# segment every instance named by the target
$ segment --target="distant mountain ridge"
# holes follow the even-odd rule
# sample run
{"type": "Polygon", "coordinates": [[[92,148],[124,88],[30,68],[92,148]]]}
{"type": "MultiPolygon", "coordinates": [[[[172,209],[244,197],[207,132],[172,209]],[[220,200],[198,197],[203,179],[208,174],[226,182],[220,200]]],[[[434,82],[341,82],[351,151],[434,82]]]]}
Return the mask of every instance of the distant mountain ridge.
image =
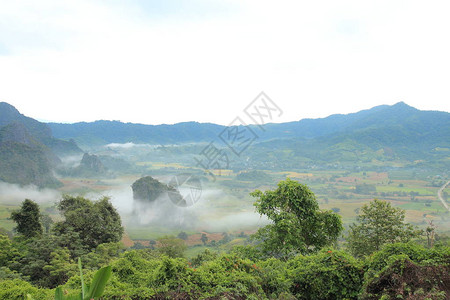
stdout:
{"type": "Polygon", "coordinates": [[[417,167],[431,169],[441,172],[447,172],[450,167],[450,114],[446,112],[432,111],[421,111],[401,102],[391,106],[380,106],[360,112],[348,115],[333,115],[327,118],[311,120],[304,120],[287,124],[276,124],[273,133],[277,133],[280,137],[258,143],[252,148],[252,158],[256,167],[264,169],[266,161],[276,161],[279,166],[293,166],[295,161],[304,167],[313,166],[331,166],[343,165],[359,167],[379,161],[402,163],[412,168],[417,167]],[[285,130],[284,136],[281,130],[285,130]]]}
{"type": "MultiPolygon", "coordinates": [[[[336,133],[343,134],[356,133],[365,130],[387,127],[398,127],[406,131],[426,132],[445,133],[444,136],[448,136],[450,129],[450,114],[446,112],[432,111],[421,111],[402,102],[392,105],[383,105],[349,114],[337,114],[318,119],[303,119],[299,121],[276,124],[272,123],[264,125],[264,132],[259,135],[259,141],[284,138],[303,138],[310,139],[328,136],[336,133]]],[[[82,144],[94,143],[98,145],[113,143],[121,143],[132,142],[137,143],[168,144],[194,142],[208,142],[214,140],[227,126],[208,123],[187,122],[170,125],[149,125],[129,123],[124,123],[117,121],[96,121],[88,123],[84,122],[71,124],[48,123],[55,136],[64,139],[73,139],[82,144]]],[[[253,124],[252,128],[257,129],[253,124]]]]}
{"type": "Polygon", "coordinates": [[[209,141],[214,138],[223,130],[224,126],[210,123],[187,122],[170,125],[150,125],[130,123],[124,123],[117,121],[109,121],[102,120],[93,122],[83,122],[71,124],[57,123],[47,123],[56,137],[64,139],[73,139],[78,143],[82,145],[94,144],[99,145],[113,143],[124,143],[128,142],[141,143],[152,143],[159,144],[180,143],[209,141]]]}

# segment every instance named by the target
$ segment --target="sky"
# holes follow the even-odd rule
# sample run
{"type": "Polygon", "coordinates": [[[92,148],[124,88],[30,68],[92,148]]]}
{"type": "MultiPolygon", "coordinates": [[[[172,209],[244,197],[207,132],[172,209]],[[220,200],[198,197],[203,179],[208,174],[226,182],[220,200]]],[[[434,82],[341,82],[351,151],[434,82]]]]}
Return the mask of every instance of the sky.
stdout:
{"type": "Polygon", "coordinates": [[[70,123],[103,119],[146,124],[170,124],[187,121],[209,122],[229,125],[263,90],[283,112],[271,121],[280,122],[322,117],[337,113],[349,113],[383,104],[392,104],[402,101],[419,109],[450,111],[450,1],[381,0],[329,1],[199,0],[186,1],[178,0],[61,0],[20,1],[0,0],[0,100],[14,105],[21,113],[39,120],[70,123]]]}

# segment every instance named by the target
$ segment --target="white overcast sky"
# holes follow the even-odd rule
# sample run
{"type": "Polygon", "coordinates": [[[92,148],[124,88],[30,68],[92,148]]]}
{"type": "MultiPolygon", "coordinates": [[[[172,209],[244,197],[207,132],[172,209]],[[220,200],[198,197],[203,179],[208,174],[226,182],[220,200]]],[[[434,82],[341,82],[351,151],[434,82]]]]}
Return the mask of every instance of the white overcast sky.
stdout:
{"type": "Polygon", "coordinates": [[[0,0],[0,99],[13,105],[23,113],[39,120],[65,122],[91,121],[101,119],[153,124],[193,121],[229,124],[263,90],[285,112],[276,122],[322,117],[335,113],[349,113],[383,104],[392,104],[401,101],[420,109],[450,111],[450,1],[411,1],[383,0],[327,1],[197,0],[193,1],[171,0],[76,0],[71,1],[51,0],[0,0]]]}

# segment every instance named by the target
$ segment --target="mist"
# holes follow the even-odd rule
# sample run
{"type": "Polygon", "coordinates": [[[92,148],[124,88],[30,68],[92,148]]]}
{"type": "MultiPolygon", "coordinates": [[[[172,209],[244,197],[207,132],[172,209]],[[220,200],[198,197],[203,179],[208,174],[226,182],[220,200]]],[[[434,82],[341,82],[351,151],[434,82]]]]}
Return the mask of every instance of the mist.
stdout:
{"type": "MultiPolygon", "coordinates": [[[[134,200],[131,187],[132,179],[128,181],[114,179],[116,180],[104,180],[111,183],[111,188],[101,192],[92,192],[85,194],[72,194],[76,196],[82,196],[95,201],[104,196],[108,197],[121,216],[123,224],[126,228],[149,230],[153,232],[164,229],[175,231],[185,230],[218,232],[249,229],[262,226],[268,223],[267,219],[258,215],[254,210],[251,199],[239,199],[214,186],[203,186],[200,197],[196,203],[187,207],[181,207],[174,204],[166,193],[162,193],[156,200],[151,202],[134,200]]],[[[62,199],[62,192],[49,188],[40,189],[34,185],[23,186],[8,183],[0,182],[0,203],[12,205],[18,205],[26,199],[30,199],[40,204],[55,203],[62,199]]],[[[73,160],[68,158],[68,162],[73,160]]]]}
{"type": "Polygon", "coordinates": [[[55,203],[61,199],[61,192],[53,189],[43,188],[45,189],[40,189],[36,186],[32,185],[22,186],[15,184],[0,182],[0,202],[6,204],[19,204],[26,199],[32,200],[40,204],[47,203],[55,203]]]}
{"type": "Polygon", "coordinates": [[[158,147],[158,145],[144,144],[137,144],[132,142],[129,142],[125,143],[111,143],[104,146],[105,148],[109,148],[128,149],[136,147],[141,147],[154,148],[158,147]]]}
{"type": "Polygon", "coordinates": [[[103,196],[109,197],[111,202],[121,215],[124,226],[130,228],[148,229],[152,231],[162,228],[175,231],[188,230],[217,232],[252,229],[267,224],[268,220],[255,212],[251,201],[242,200],[226,194],[222,189],[212,188],[203,188],[201,195],[198,201],[191,206],[185,207],[181,207],[174,204],[169,197],[167,193],[163,193],[154,201],[137,200],[133,199],[133,194],[130,183],[123,183],[109,190],[98,193],[90,193],[84,196],[91,199],[98,199],[103,196]],[[230,205],[230,201],[242,201],[241,207],[234,205],[230,205]]]}
{"type": "Polygon", "coordinates": [[[61,167],[68,168],[74,168],[80,165],[80,161],[82,160],[83,154],[80,154],[76,155],[64,156],[60,157],[61,161],[62,162],[61,167]]]}

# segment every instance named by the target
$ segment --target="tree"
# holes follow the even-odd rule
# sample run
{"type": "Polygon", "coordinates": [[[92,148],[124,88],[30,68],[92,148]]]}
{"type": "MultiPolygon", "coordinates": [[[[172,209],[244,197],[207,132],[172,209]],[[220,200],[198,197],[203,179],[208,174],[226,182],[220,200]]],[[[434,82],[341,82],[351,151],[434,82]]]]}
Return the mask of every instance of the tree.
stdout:
{"type": "Polygon", "coordinates": [[[157,250],[161,253],[166,255],[172,258],[183,257],[184,255],[184,251],[185,251],[187,247],[184,241],[178,238],[173,237],[169,236],[165,236],[157,240],[158,244],[157,250]]]}
{"type": "MultiPolygon", "coordinates": [[[[124,246],[120,241],[116,243],[111,243],[101,244],[93,251],[82,257],[84,264],[84,268],[97,269],[110,263],[112,259],[118,258],[121,253],[123,252],[124,246]]],[[[141,244],[142,247],[140,249],[146,248],[141,244]]],[[[132,248],[135,249],[137,248],[132,248]]]]}
{"type": "Polygon", "coordinates": [[[50,274],[47,278],[48,282],[48,286],[55,287],[64,284],[71,277],[76,274],[78,268],[76,263],[70,258],[70,253],[67,249],[63,248],[59,248],[54,251],[50,254],[51,259],[49,264],[43,267],[43,270],[47,271],[50,274]]]}
{"type": "Polygon", "coordinates": [[[27,238],[37,237],[41,235],[43,231],[42,225],[40,221],[41,216],[39,206],[35,201],[27,199],[23,201],[23,202],[19,210],[13,211],[11,214],[11,219],[17,223],[16,231],[20,234],[27,238]]]}
{"type": "Polygon", "coordinates": [[[343,229],[340,216],[328,210],[320,210],[314,194],[307,186],[299,183],[288,178],[284,181],[279,181],[277,189],[263,192],[257,190],[251,193],[252,196],[258,198],[254,204],[257,212],[261,215],[265,215],[272,223],[260,229],[252,237],[262,242],[259,245],[265,254],[281,257],[286,257],[294,253],[300,253],[304,254],[316,252],[323,247],[334,244],[343,229]]]}
{"type": "Polygon", "coordinates": [[[44,214],[42,215],[41,216],[41,222],[43,226],[44,230],[45,228],[45,233],[47,233],[47,235],[50,231],[51,225],[54,223],[52,219],[49,215],[44,214]]]}
{"type": "Polygon", "coordinates": [[[206,244],[206,243],[208,240],[208,238],[206,234],[204,233],[202,233],[201,237],[201,241],[202,241],[205,246],[206,244]]]}
{"type": "Polygon", "coordinates": [[[405,211],[399,208],[395,208],[388,202],[375,199],[368,204],[363,205],[360,210],[360,213],[357,217],[358,224],[354,223],[350,226],[350,230],[347,238],[348,248],[355,256],[360,257],[370,254],[381,249],[384,244],[399,242],[407,242],[413,238],[419,236],[420,232],[410,224],[404,223],[405,211]]]}
{"type": "Polygon", "coordinates": [[[0,233],[0,268],[2,267],[9,266],[12,262],[20,257],[20,254],[18,250],[15,246],[7,236],[0,233]]]}
{"type": "Polygon", "coordinates": [[[187,240],[188,238],[188,236],[186,232],[183,231],[179,233],[177,237],[183,240],[187,240]]]}
{"type": "Polygon", "coordinates": [[[50,263],[52,259],[51,253],[58,249],[58,244],[56,238],[50,235],[44,235],[40,238],[36,238],[29,240],[26,246],[26,250],[23,257],[18,265],[12,268],[19,270],[23,275],[28,277],[31,282],[38,285],[48,287],[55,287],[52,284],[52,279],[48,270],[43,268],[50,263]]]}
{"type": "Polygon", "coordinates": [[[156,241],[155,240],[151,240],[150,239],[149,244],[150,249],[154,250],[156,245],[156,241]]]}
{"type": "Polygon", "coordinates": [[[339,213],[340,212],[340,208],[336,207],[333,207],[331,210],[336,213],[339,213]]]}
{"type": "Polygon", "coordinates": [[[219,241],[223,244],[230,242],[232,239],[228,233],[227,232],[224,232],[222,233],[223,239],[219,241]]]}
{"type": "Polygon", "coordinates": [[[123,229],[120,216],[107,197],[104,197],[98,201],[94,202],[88,199],[81,197],[66,196],[56,205],[66,220],[59,222],[54,225],[54,231],[56,235],[63,235],[72,231],[78,234],[84,246],[88,249],[94,249],[100,244],[120,241],[123,233],[123,229]]]}

